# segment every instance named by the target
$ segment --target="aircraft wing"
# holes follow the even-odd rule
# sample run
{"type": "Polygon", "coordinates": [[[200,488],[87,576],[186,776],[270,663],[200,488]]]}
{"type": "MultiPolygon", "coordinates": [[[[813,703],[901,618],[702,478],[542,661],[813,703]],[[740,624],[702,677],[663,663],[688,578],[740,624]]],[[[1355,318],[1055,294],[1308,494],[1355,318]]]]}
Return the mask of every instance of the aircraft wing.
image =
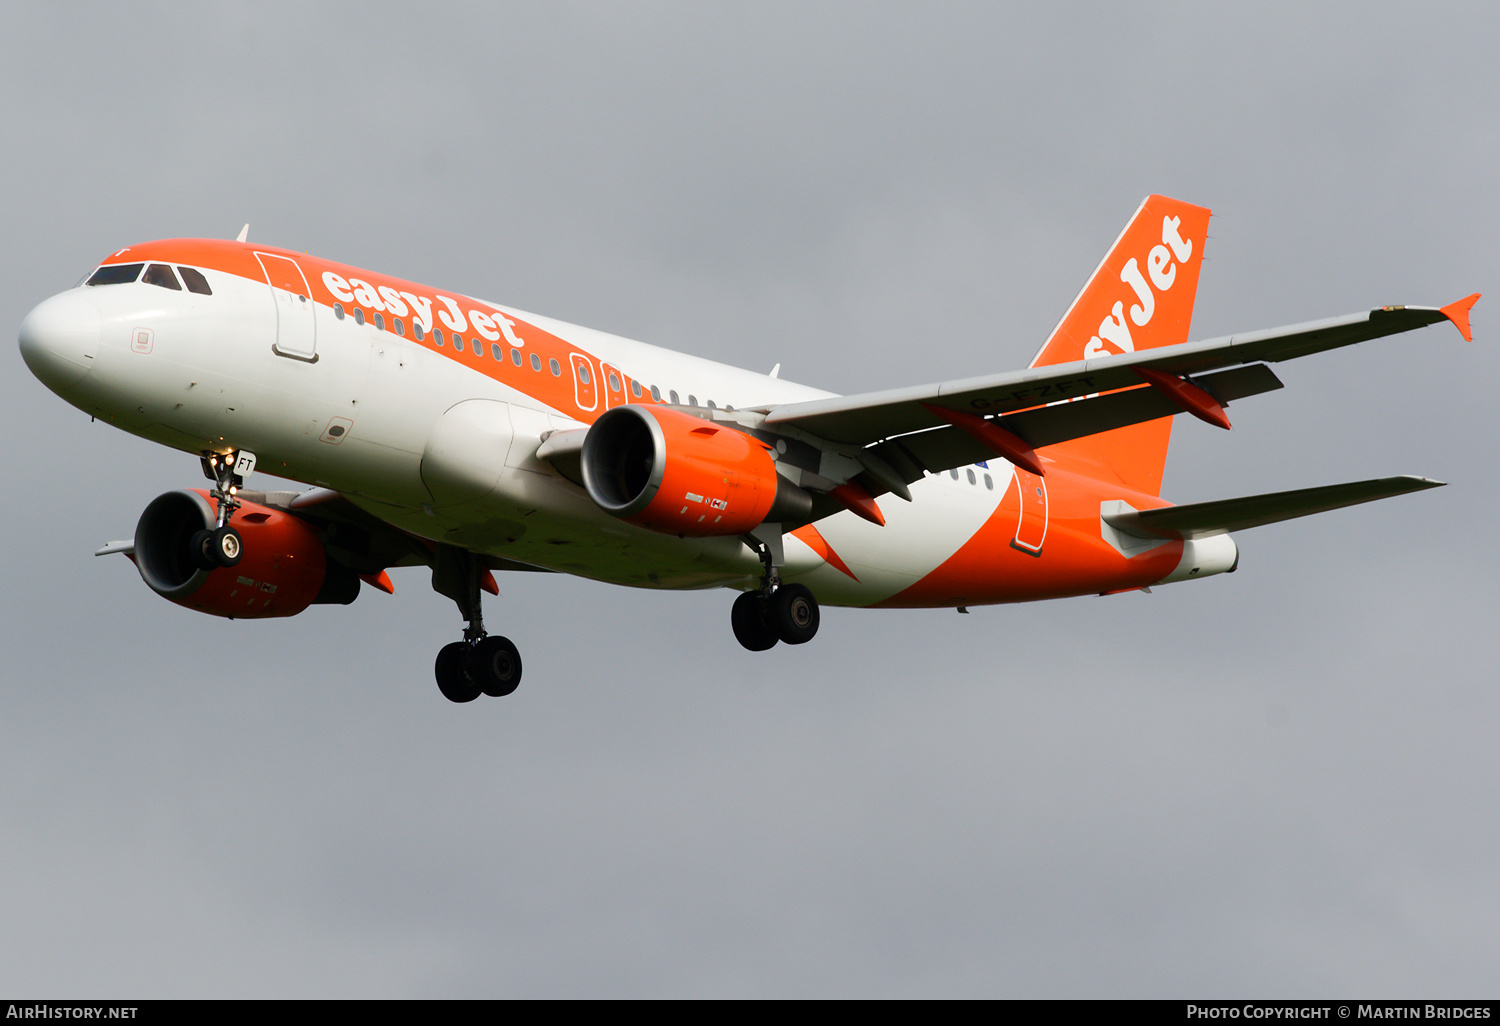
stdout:
{"type": "MultiPolygon", "coordinates": [[[[301,492],[242,490],[237,494],[245,501],[289,512],[310,524],[320,532],[327,554],[333,562],[358,575],[380,590],[391,591],[389,578],[381,579],[386,568],[431,565],[435,562],[435,547],[391,525],[356,505],[341,493],[327,488],[316,487],[301,492]]],[[[491,570],[548,572],[542,568],[495,556],[482,556],[484,566],[491,570]]],[[[94,552],[95,556],[122,554],[133,557],[135,549],[134,539],[110,541],[94,552]]]]}
{"type": "Polygon", "coordinates": [[[957,381],[790,404],[766,409],[765,428],[775,431],[794,429],[834,444],[862,448],[870,446],[909,482],[930,473],[992,457],[998,452],[950,423],[931,406],[983,419],[1001,426],[1032,448],[1182,412],[1187,407],[1166,388],[1146,383],[1148,378],[1184,379],[1220,404],[1282,386],[1264,362],[1278,362],[1450,320],[1470,340],[1468,312],[1478,294],[1444,307],[1396,306],[1274,329],[957,381]]]}
{"type": "MultiPolygon", "coordinates": [[[[326,488],[314,488],[301,492],[240,492],[241,497],[265,505],[286,509],[315,526],[324,534],[326,550],[335,561],[360,575],[377,575],[388,567],[433,565],[436,547],[391,525],[358,506],[340,493],[326,488]]],[[[482,556],[483,565],[492,570],[549,572],[541,568],[496,556],[482,556]]]]}

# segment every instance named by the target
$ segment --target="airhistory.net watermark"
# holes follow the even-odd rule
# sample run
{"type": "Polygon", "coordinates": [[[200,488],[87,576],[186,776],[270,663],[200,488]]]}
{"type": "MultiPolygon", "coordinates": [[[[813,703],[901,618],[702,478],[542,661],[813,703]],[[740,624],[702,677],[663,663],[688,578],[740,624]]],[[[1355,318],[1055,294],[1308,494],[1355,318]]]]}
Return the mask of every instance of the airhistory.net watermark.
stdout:
{"type": "Polygon", "coordinates": [[[116,1005],[88,1006],[71,1004],[39,1003],[12,1004],[7,1005],[5,1019],[134,1019],[139,1006],[120,1006],[116,1005]]]}

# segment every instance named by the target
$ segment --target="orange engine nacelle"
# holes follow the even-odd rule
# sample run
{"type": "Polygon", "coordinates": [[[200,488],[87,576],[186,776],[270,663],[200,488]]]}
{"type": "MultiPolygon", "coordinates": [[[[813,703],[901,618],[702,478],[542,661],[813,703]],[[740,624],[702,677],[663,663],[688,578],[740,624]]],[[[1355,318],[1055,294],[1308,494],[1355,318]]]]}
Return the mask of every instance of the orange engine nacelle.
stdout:
{"type": "Polygon", "coordinates": [[[743,431],[675,410],[628,404],[609,410],[594,422],[584,440],[581,455],[582,475],[590,497],[607,513],[654,531],[683,536],[728,536],[748,533],[766,520],[805,522],[813,503],[809,494],[781,478],[765,445],[743,431]]]}
{"type": "Polygon", "coordinates": [[[243,538],[243,557],[237,566],[202,570],[195,564],[190,553],[190,541],[197,531],[215,527],[217,504],[204,490],[186,490],[164,493],[148,505],[137,524],[133,559],[145,583],[157,594],[187,608],[229,618],[270,618],[296,615],[315,602],[349,603],[358,595],[359,581],[353,574],[329,564],[323,544],[311,527],[287,512],[244,501],[230,522],[243,538]]]}

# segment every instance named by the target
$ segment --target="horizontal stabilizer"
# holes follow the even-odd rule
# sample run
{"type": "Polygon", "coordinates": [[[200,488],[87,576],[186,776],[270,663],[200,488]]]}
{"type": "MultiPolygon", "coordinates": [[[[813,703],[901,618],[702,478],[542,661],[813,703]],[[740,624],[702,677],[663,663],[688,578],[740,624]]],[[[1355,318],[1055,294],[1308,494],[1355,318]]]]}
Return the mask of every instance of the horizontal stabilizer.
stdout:
{"type": "Polygon", "coordinates": [[[1413,476],[1393,477],[1140,511],[1104,514],[1104,519],[1117,530],[1138,536],[1177,539],[1201,538],[1264,525],[1443,485],[1444,482],[1413,476]]]}

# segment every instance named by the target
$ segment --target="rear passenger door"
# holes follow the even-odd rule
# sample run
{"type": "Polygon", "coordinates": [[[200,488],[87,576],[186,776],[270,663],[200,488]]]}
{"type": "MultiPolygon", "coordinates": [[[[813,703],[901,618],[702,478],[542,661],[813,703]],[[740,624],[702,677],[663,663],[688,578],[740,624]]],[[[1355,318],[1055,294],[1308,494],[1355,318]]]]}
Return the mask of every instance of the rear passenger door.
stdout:
{"type": "Polygon", "coordinates": [[[1011,544],[1015,548],[1032,556],[1040,556],[1048,526],[1048,503],[1044,478],[1016,466],[1014,473],[1020,506],[1016,534],[1011,544]]]}

